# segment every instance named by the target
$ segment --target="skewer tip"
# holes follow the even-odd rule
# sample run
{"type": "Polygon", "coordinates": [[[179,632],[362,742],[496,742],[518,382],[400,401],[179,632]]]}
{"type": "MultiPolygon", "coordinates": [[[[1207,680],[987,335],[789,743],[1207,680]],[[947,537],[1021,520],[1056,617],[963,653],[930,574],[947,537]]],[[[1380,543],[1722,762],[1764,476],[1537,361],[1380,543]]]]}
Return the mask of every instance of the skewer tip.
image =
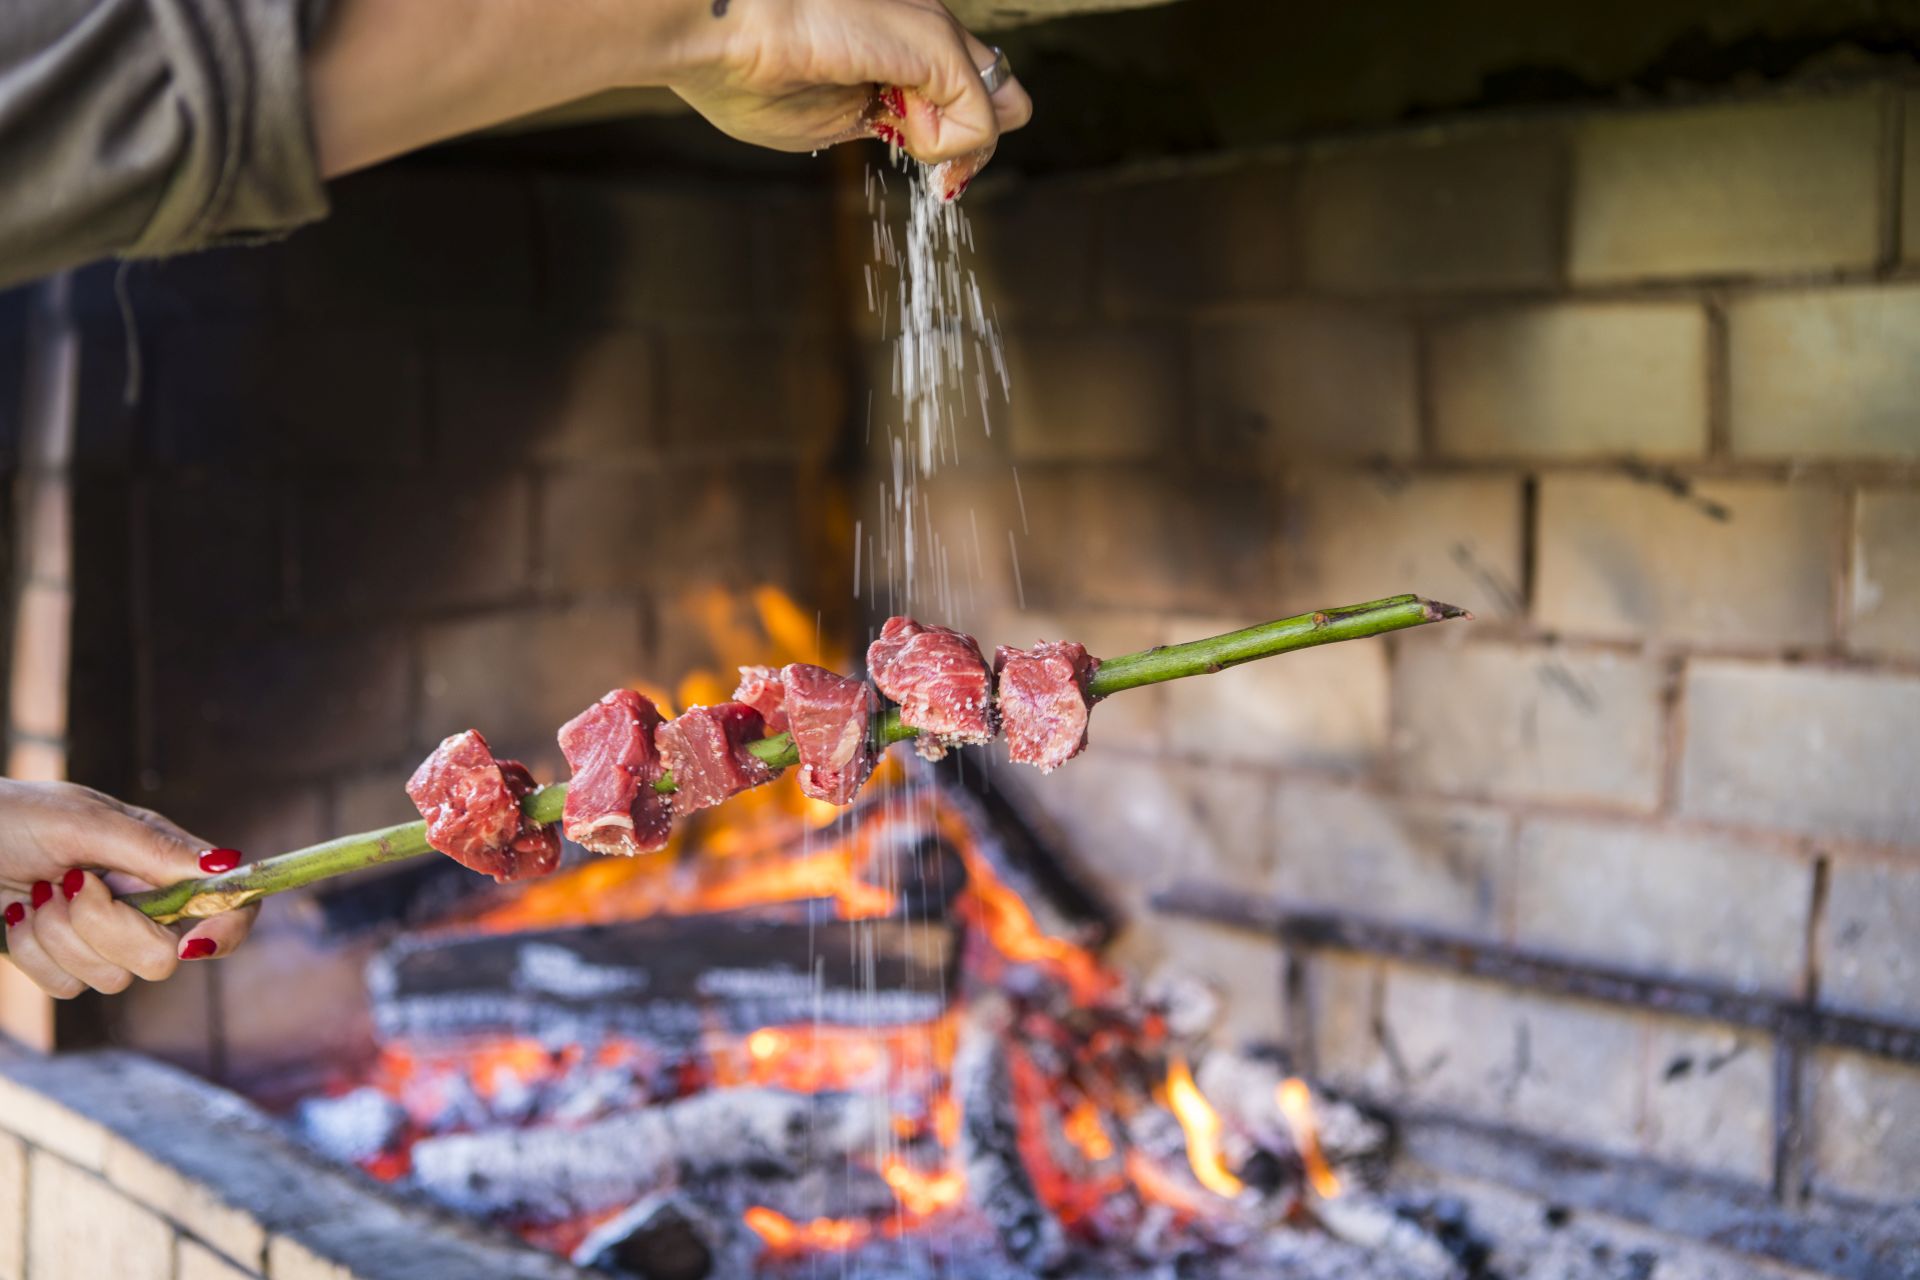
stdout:
{"type": "Polygon", "coordinates": [[[1471,611],[1454,605],[1432,600],[1422,600],[1429,621],[1441,621],[1458,618],[1471,621],[1476,617],[1471,611]]]}

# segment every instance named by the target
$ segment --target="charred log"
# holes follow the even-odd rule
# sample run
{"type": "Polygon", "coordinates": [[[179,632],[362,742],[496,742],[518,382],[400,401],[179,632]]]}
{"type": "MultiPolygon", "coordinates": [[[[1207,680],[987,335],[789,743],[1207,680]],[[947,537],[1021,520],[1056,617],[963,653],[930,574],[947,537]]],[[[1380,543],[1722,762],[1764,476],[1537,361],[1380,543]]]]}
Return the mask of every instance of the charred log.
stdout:
{"type": "Polygon", "coordinates": [[[425,1139],[412,1148],[413,1176],[422,1190],[449,1207],[475,1215],[499,1215],[543,1223],[603,1211],[632,1201],[678,1179],[707,1177],[734,1170],[765,1177],[797,1177],[810,1162],[840,1157],[864,1148],[886,1125],[885,1099],[867,1096],[802,1094],[770,1089],[746,1088],[711,1092],[580,1127],[490,1131],[425,1139]]]}
{"type": "Polygon", "coordinates": [[[1002,1033],[1007,1023],[1007,1009],[999,1000],[984,1000],[971,1012],[953,1064],[953,1090],[962,1113],[958,1149],[971,1203],[992,1225],[1009,1256],[1039,1275],[1058,1273],[1070,1259],[1063,1227],[1041,1199],[1021,1155],[1011,1067],[1002,1033]]]}
{"type": "Polygon", "coordinates": [[[749,1032],[761,1027],[818,1021],[861,1028],[930,1022],[946,1010],[959,951],[948,926],[897,921],[812,923],[735,913],[664,917],[554,931],[408,938],[385,950],[368,968],[376,1026],[381,1037],[431,1044],[477,1036],[517,1035],[563,1043],[619,1035],[670,1045],[688,1045],[709,1031],[749,1032]]]}
{"type": "Polygon", "coordinates": [[[594,1230],[576,1249],[570,1259],[576,1265],[649,1280],[704,1280],[721,1272],[728,1241],[725,1229],[684,1195],[668,1192],[647,1197],[594,1230]]]}
{"type": "MultiPolygon", "coordinates": [[[[1260,1148],[1277,1153],[1299,1153],[1303,1141],[1279,1105],[1279,1088],[1288,1075],[1277,1063],[1217,1049],[1204,1057],[1195,1076],[1200,1091],[1231,1125],[1245,1132],[1260,1148]]],[[[1365,1181],[1379,1175],[1392,1155],[1394,1135],[1386,1120],[1316,1086],[1311,1089],[1312,1120],[1320,1153],[1336,1172],[1365,1181]]]]}

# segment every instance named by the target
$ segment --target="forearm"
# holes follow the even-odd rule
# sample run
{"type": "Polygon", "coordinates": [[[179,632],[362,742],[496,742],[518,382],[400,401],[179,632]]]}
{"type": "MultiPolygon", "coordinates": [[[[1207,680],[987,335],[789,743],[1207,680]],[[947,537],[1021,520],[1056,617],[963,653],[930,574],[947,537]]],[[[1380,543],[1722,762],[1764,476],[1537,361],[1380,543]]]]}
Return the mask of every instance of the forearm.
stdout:
{"type": "Polygon", "coordinates": [[[708,8],[694,0],[334,0],[333,11],[308,57],[307,72],[313,127],[323,175],[333,177],[420,147],[619,86],[664,83],[693,40],[704,35],[690,17],[708,8]]]}

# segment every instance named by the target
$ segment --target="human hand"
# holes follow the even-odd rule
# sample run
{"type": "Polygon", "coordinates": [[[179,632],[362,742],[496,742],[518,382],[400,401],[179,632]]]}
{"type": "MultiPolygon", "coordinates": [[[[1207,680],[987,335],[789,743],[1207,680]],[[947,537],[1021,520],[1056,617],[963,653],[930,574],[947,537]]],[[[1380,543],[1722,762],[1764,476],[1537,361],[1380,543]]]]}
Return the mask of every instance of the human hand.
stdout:
{"type": "Polygon", "coordinates": [[[723,0],[712,5],[708,29],[687,38],[680,64],[664,76],[669,87],[725,133],[754,144],[785,151],[806,151],[871,134],[867,120],[879,89],[896,85],[908,91],[888,115],[905,151],[930,164],[991,151],[1001,132],[1021,128],[1031,117],[1031,103],[1023,88],[1011,78],[989,97],[980,72],[994,60],[993,51],[959,25],[940,0],[723,0]]]}
{"type": "Polygon", "coordinates": [[[0,910],[11,960],[38,986],[55,998],[68,999],[89,988],[109,994],[125,990],[135,976],[154,982],[171,976],[181,960],[227,955],[246,938],[258,908],[249,908],[202,920],[180,938],[112,895],[230,870],[241,858],[232,850],[212,848],[160,816],[77,785],[0,780],[0,910]]]}

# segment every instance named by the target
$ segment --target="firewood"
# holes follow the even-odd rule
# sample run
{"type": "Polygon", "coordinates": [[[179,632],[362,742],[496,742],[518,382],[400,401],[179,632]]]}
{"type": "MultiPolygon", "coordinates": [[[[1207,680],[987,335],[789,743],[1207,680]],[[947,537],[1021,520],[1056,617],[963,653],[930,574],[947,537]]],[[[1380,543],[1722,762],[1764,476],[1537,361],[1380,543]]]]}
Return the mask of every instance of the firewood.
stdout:
{"type": "Polygon", "coordinates": [[[831,919],[809,924],[802,903],[796,919],[767,919],[748,911],[669,916],[536,932],[409,936],[389,947],[369,964],[368,983],[377,1030],[383,1038],[428,1044],[471,1037],[518,1036],[559,1044],[624,1036],[675,1047],[695,1042],[708,1030],[745,1034],[763,1027],[816,1023],[868,1028],[929,1023],[946,1011],[956,978],[959,949],[953,925],[943,922],[872,921],[859,924],[831,919]]]}
{"type": "MultiPolygon", "coordinates": [[[[1219,672],[1233,666],[1323,644],[1372,637],[1394,631],[1472,615],[1457,607],[1406,594],[1360,604],[1315,611],[1196,641],[1157,647],[1105,660],[1087,687],[1095,699],[1156,683],[1219,672]]],[[[222,914],[275,894],[385,863],[429,854],[424,823],[416,822],[335,840],[250,864],[223,874],[130,895],[124,901],[161,923],[222,914]]],[[[561,819],[567,786],[558,784],[534,790],[521,804],[532,822],[544,825],[561,819]]],[[[781,733],[750,744],[748,749],[766,764],[781,770],[798,764],[798,752],[789,734],[781,733]]],[[[901,723],[896,707],[875,718],[873,734],[877,750],[916,736],[916,731],[901,723]]],[[[655,786],[665,793],[674,789],[670,773],[655,786]]]]}
{"type": "Polygon", "coordinates": [[[888,1123],[886,1098],[871,1095],[807,1094],[764,1088],[719,1089],[580,1127],[497,1130],[424,1139],[412,1148],[413,1178],[422,1191],[449,1207],[476,1216],[499,1216],[537,1222],[554,1222],[625,1205],[680,1178],[710,1176],[746,1168],[761,1176],[797,1176],[812,1162],[843,1157],[873,1145],[888,1123]]]}
{"type": "Polygon", "coordinates": [[[992,1224],[1010,1258],[1042,1276],[1057,1273],[1069,1260],[1069,1247],[1062,1226],[1040,1197],[1020,1152],[1018,1122],[1005,1031],[1008,1015],[1004,1001],[987,997],[970,1010],[952,1069],[953,1092],[962,1114],[957,1153],[965,1174],[969,1202],[992,1224]]]}

